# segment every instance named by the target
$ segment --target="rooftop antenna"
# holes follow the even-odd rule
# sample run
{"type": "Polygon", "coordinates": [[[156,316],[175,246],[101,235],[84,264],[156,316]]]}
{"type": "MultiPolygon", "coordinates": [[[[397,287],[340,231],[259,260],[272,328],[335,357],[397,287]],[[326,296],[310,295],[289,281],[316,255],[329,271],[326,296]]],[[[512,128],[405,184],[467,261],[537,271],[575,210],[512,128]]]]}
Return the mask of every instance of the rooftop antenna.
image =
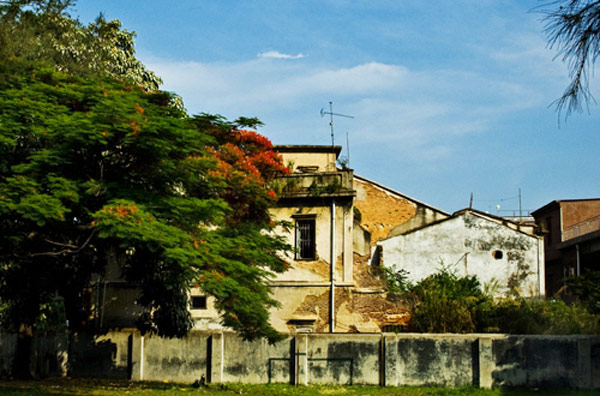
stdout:
{"type": "Polygon", "coordinates": [[[350,152],[349,139],[349,135],[347,130],[346,134],[347,146],[347,167],[350,167],[350,152]]]}
{"type": "Polygon", "coordinates": [[[322,117],[327,114],[330,115],[330,122],[331,134],[332,146],[334,146],[334,136],[333,119],[333,115],[337,116],[349,118],[355,118],[352,116],[343,114],[335,113],[333,111],[332,107],[332,103],[330,100],[329,105],[329,112],[324,111],[323,107],[320,111],[321,118],[322,117]]]}

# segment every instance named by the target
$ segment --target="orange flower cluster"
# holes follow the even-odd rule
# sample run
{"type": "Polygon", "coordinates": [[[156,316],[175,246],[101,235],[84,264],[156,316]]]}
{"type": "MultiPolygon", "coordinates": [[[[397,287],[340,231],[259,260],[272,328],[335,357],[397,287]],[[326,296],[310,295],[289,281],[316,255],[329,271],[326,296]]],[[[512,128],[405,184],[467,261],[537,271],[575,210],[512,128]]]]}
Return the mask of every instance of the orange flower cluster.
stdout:
{"type": "Polygon", "coordinates": [[[262,135],[254,131],[248,130],[236,130],[234,132],[237,139],[241,145],[246,146],[252,146],[260,150],[271,150],[273,147],[272,143],[269,139],[262,135]]]}
{"type": "MultiPolygon", "coordinates": [[[[114,206],[104,207],[101,211],[115,215],[121,218],[123,218],[134,215],[139,209],[134,205],[119,205],[115,207],[114,206]]],[[[149,220],[151,221],[153,220],[149,215],[149,220]]]]}

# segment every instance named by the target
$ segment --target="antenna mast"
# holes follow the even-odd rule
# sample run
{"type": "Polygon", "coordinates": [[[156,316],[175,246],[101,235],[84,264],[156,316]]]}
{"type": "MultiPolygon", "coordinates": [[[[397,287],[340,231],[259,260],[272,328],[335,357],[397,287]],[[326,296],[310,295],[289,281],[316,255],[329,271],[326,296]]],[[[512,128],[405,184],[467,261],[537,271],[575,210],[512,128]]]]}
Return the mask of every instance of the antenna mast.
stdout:
{"type": "Polygon", "coordinates": [[[323,107],[320,112],[321,117],[322,117],[327,114],[330,115],[330,121],[329,126],[330,124],[331,134],[332,146],[334,146],[334,129],[333,124],[334,126],[333,119],[333,115],[337,116],[349,118],[355,118],[352,116],[343,114],[335,113],[333,112],[332,103],[330,100],[329,105],[330,110],[329,112],[325,112],[323,107]]]}

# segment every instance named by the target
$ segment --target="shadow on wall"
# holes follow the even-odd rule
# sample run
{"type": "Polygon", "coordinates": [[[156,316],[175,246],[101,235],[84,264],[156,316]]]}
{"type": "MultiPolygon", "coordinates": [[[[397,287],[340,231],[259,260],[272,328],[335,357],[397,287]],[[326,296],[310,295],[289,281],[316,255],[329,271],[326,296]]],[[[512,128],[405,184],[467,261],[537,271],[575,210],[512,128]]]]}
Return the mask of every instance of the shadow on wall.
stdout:
{"type": "Polygon", "coordinates": [[[33,332],[29,329],[23,329],[18,333],[0,333],[0,377],[27,379],[39,379],[51,376],[61,376],[66,374],[68,355],[68,333],[63,331],[45,331],[33,332]]]}
{"type": "Polygon", "coordinates": [[[133,363],[132,359],[133,353],[133,333],[120,332],[110,334],[110,338],[103,334],[72,333],[70,341],[69,360],[69,366],[68,375],[76,377],[98,377],[99,373],[104,377],[109,378],[132,379],[133,363]]]}
{"type": "Polygon", "coordinates": [[[533,336],[528,338],[512,337],[494,341],[492,349],[493,357],[495,364],[495,368],[492,373],[493,382],[496,386],[509,387],[523,386],[547,389],[583,389],[598,388],[600,384],[600,378],[595,378],[594,373],[597,373],[600,365],[600,338],[559,336],[555,337],[533,336]]]}

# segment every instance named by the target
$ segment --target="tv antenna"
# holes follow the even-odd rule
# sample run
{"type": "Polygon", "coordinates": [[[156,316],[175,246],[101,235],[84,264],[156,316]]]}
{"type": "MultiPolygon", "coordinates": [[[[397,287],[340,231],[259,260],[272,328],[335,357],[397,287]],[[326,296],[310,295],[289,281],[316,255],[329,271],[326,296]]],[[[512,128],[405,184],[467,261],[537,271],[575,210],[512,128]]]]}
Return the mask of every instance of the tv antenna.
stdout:
{"type": "Polygon", "coordinates": [[[335,113],[333,111],[332,107],[332,103],[330,100],[329,105],[329,112],[325,111],[323,107],[320,111],[321,118],[322,117],[327,114],[330,115],[330,123],[329,123],[331,130],[331,134],[332,146],[334,146],[334,139],[333,116],[338,116],[348,118],[355,118],[352,116],[343,114],[335,113]]]}

